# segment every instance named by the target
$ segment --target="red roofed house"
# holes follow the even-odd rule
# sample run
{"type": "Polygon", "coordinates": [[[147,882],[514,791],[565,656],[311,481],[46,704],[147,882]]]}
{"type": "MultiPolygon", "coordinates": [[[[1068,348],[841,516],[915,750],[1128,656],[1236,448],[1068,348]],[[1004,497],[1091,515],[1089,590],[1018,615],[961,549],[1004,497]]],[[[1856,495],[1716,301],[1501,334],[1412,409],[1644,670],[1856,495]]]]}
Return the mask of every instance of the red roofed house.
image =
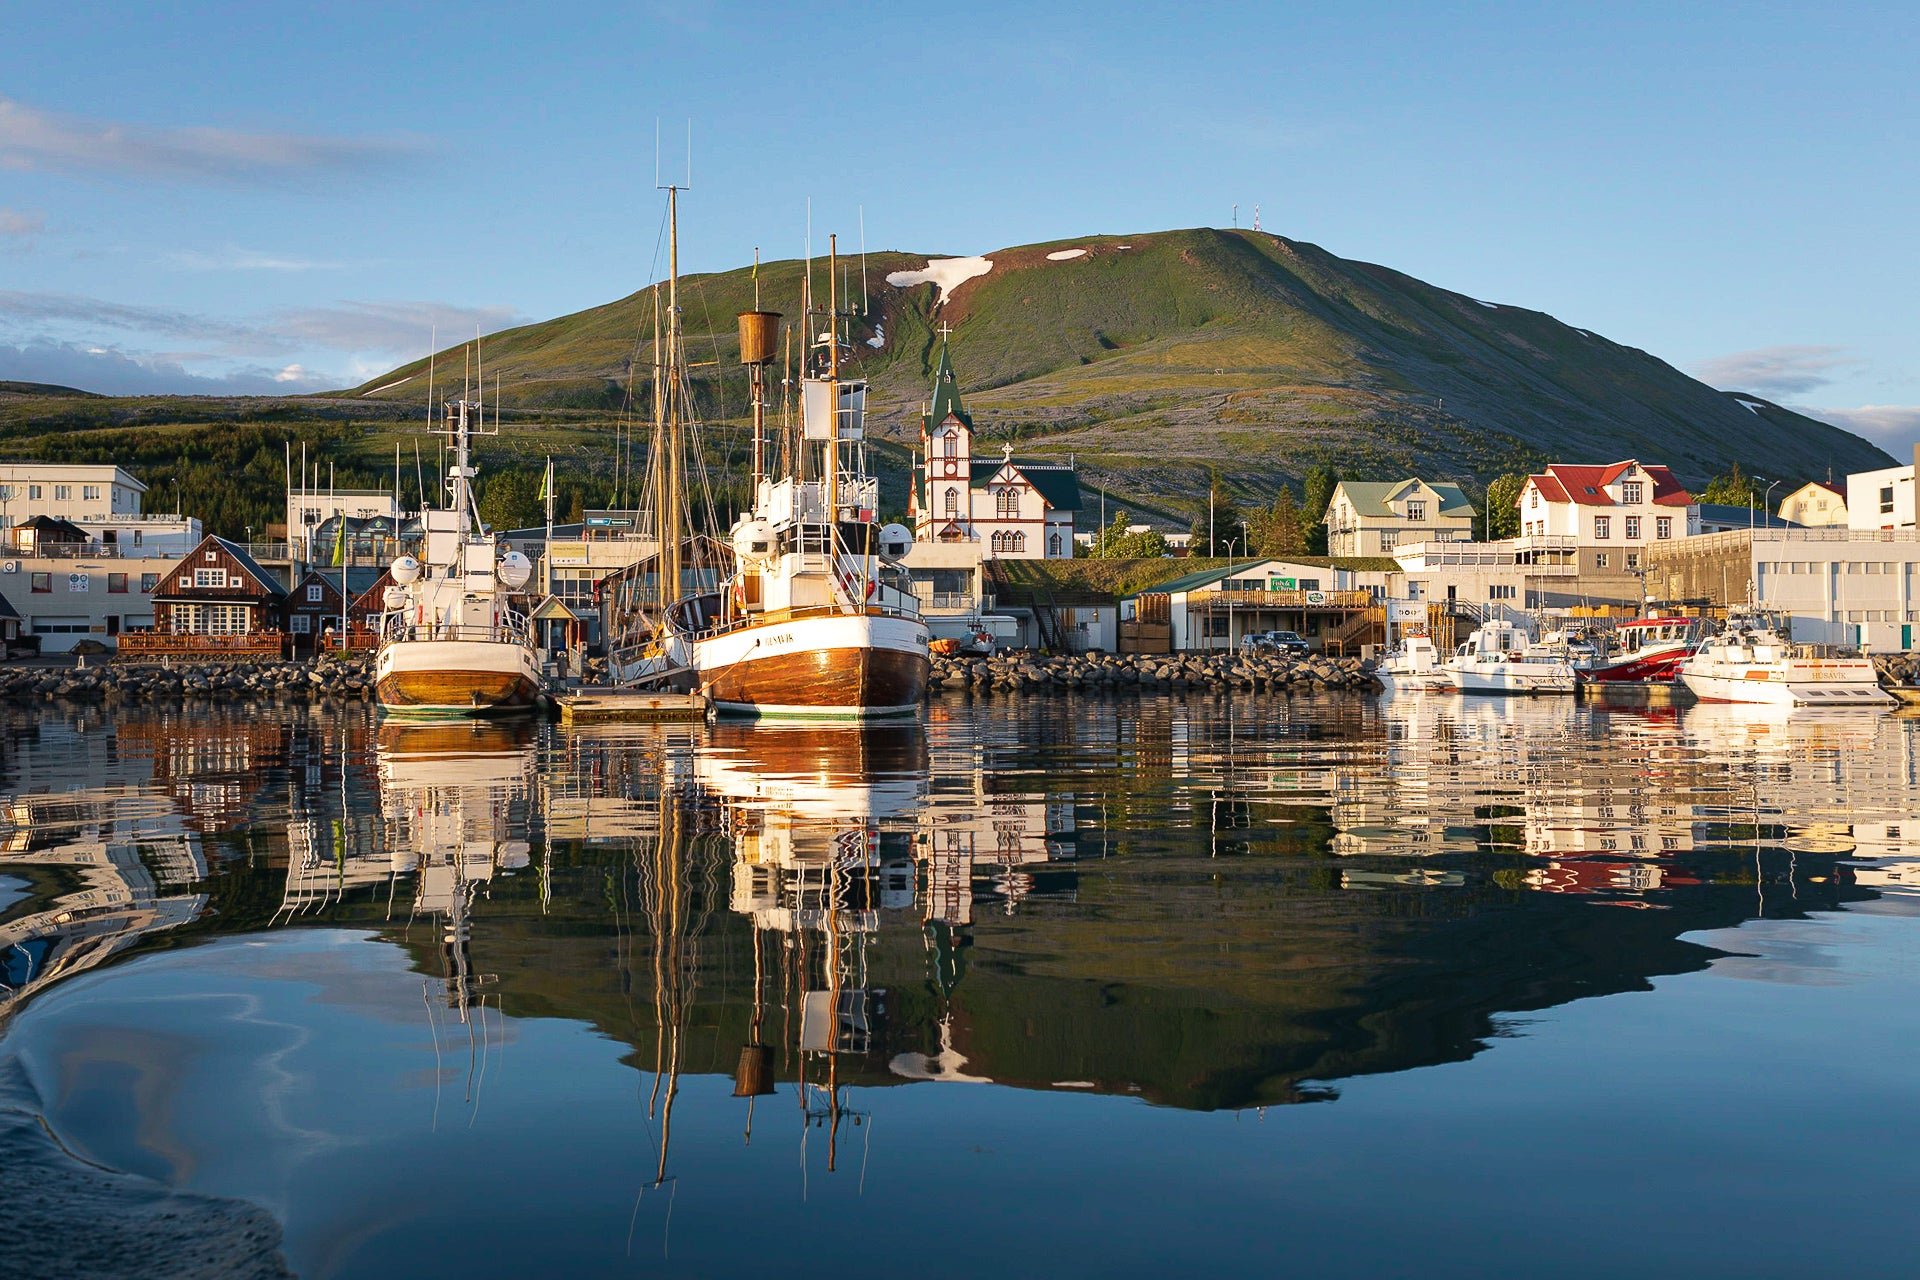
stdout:
{"type": "Polygon", "coordinates": [[[1521,536],[1557,536],[1575,539],[1581,572],[1614,573],[1640,570],[1646,546],[1685,537],[1699,531],[1699,506],[1666,467],[1629,460],[1609,465],[1554,465],[1527,479],[1518,501],[1521,536]]]}

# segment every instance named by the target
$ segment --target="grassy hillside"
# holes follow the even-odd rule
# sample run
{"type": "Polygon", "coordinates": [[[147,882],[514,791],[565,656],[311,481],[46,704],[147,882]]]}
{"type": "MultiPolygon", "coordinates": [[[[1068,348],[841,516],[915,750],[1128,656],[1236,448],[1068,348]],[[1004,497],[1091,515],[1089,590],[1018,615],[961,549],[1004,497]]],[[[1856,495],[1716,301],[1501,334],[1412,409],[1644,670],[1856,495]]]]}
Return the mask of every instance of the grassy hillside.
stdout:
{"type": "MultiPolygon", "coordinates": [[[[1217,469],[1232,497],[1257,506],[1318,463],[1362,479],[1418,474],[1479,486],[1494,475],[1555,460],[1665,462],[1696,488],[1737,461],[1746,472],[1800,480],[1890,464],[1888,456],[1862,439],[1758,398],[1711,389],[1652,356],[1523,308],[1493,305],[1267,233],[1198,229],[1055,242],[988,253],[994,266],[937,303],[933,284],[888,285],[888,274],[925,268],[926,257],[885,252],[842,263],[843,294],[862,315],[851,327],[854,372],[869,379],[885,506],[904,510],[908,457],[941,323],[952,325],[956,370],[987,446],[1012,440],[1022,455],[1074,460],[1081,470],[1090,529],[1104,488],[1109,510],[1179,527],[1217,469]]],[[[351,390],[310,398],[101,397],[41,384],[0,384],[0,457],[124,461],[157,491],[181,481],[181,504],[233,534],[276,509],[286,440],[326,452],[346,484],[390,474],[397,443],[405,482],[429,397],[459,390],[466,353],[457,349],[395,369],[351,390]]],[[[656,304],[650,289],[601,306],[490,336],[483,346],[489,401],[497,384],[507,429],[480,450],[483,473],[532,473],[554,456],[570,508],[617,502],[620,479],[642,468],[656,304]]],[[[726,470],[744,456],[745,378],[738,365],[733,315],[758,303],[793,320],[801,310],[803,263],[781,261],[743,270],[685,278],[680,289],[698,404],[713,423],[712,463],[726,470]]],[[[824,295],[828,267],[816,259],[813,284],[824,295]]]]}

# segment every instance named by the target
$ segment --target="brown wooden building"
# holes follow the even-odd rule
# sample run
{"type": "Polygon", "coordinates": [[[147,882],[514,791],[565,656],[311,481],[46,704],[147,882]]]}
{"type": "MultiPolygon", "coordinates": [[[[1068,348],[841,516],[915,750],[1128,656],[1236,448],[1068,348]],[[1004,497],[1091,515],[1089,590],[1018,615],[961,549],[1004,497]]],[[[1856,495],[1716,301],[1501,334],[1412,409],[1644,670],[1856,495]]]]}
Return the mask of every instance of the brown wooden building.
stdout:
{"type": "Polygon", "coordinates": [[[163,576],[152,595],[156,634],[211,636],[246,636],[283,633],[286,592],[276,577],[256,562],[240,545],[210,535],[163,576]]]}
{"type": "Polygon", "coordinates": [[[385,567],[311,568],[298,580],[285,599],[285,628],[297,653],[310,653],[318,642],[333,632],[336,646],[342,617],[342,576],[344,572],[347,597],[345,610],[350,647],[369,648],[375,641],[374,628],[384,608],[384,591],[393,581],[385,567]]]}

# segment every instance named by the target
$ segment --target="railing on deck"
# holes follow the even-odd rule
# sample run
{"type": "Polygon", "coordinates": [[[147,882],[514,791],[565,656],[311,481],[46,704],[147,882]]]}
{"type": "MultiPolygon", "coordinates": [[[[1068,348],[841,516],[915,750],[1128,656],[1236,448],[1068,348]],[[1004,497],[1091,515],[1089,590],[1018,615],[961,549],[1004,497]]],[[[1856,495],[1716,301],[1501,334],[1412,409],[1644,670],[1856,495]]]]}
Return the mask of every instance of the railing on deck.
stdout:
{"type": "Polygon", "coordinates": [[[1371,607],[1376,602],[1371,591],[1360,589],[1319,591],[1295,590],[1250,590],[1214,591],[1189,597],[1189,605],[1207,608],[1227,608],[1310,609],[1329,609],[1342,610],[1371,607]]]}
{"type": "Polygon", "coordinates": [[[273,661],[284,658],[290,636],[279,632],[266,632],[237,635],[178,634],[146,631],[123,632],[118,638],[115,661],[121,663],[157,662],[170,660],[273,661]]]}

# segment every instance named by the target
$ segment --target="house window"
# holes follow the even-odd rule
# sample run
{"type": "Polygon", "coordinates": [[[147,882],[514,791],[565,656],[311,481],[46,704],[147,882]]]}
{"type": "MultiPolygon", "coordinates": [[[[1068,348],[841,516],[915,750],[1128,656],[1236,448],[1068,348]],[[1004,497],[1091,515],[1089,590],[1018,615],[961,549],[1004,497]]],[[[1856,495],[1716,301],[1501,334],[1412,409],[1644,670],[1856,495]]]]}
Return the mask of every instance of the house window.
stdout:
{"type": "Polygon", "coordinates": [[[31,573],[30,589],[32,593],[51,593],[51,573],[31,573]]]}
{"type": "Polygon", "coordinates": [[[949,487],[945,492],[945,513],[948,518],[954,518],[958,516],[959,510],[959,494],[957,488],[949,487]]]}
{"type": "Polygon", "coordinates": [[[1512,584],[1492,584],[1489,588],[1489,600],[1510,600],[1516,598],[1516,587],[1512,584]]]}
{"type": "Polygon", "coordinates": [[[1425,501],[1409,501],[1406,505],[1406,518],[1410,521],[1423,521],[1425,517],[1425,501]]]}
{"type": "Polygon", "coordinates": [[[133,546],[137,548],[143,546],[143,531],[137,529],[132,531],[133,546]]]}
{"type": "Polygon", "coordinates": [[[1643,485],[1641,481],[1623,482],[1621,487],[1622,495],[1622,504],[1627,505],[1639,505],[1643,499],[1643,485]]]}
{"type": "Polygon", "coordinates": [[[292,634],[303,635],[310,633],[311,619],[305,614],[295,613],[289,617],[289,629],[292,634]]]}
{"type": "Polygon", "coordinates": [[[101,490],[99,485],[83,485],[83,500],[87,500],[91,501],[100,499],[101,494],[101,490]]]}
{"type": "Polygon", "coordinates": [[[1530,506],[1537,511],[1541,504],[1541,497],[1537,488],[1530,491],[1530,506]]]}
{"type": "Polygon", "coordinates": [[[1609,558],[1608,553],[1596,553],[1594,559],[1594,567],[1597,569],[1604,569],[1609,567],[1609,558]]]}
{"type": "Polygon", "coordinates": [[[1638,569],[1640,566],[1640,553],[1631,551],[1625,553],[1624,558],[1624,564],[1627,569],[1638,569]]]}
{"type": "Polygon", "coordinates": [[[1879,510],[1881,514],[1891,514],[1894,509],[1893,502],[1894,488],[1890,485],[1881,487],[1879,491],[1879,510]]]}
{"type": "Polygon", "coordinates": [[[1610,538],[1610,517],[1602,516],[1595,516],[1593,522],[1593,535],[1596,540],[1603,540],[1610,538]]]}
{"type": "Polygon", "coordinates": [[[32,484],[28,486],[28,496],[30,500],[37,500],[43,498],[43,486],[36,484],[32,484]]]}
{"type": "Polygon", "coordinates": [[[156,573],[142,573],[140,581],[140,591],[144,594],[150,594],[158,585],[160,575],[156,573]]]}
{"type": "Polygon", "coordinates": [[[1003,519],[1017,518],[1019,514],[1019,494],[1015,488],[1008,486],[996,490],[996,517],[1003,519]]]}
{"type": "Polygon", "coordinates": [[[194,572],[194,579],[193,584],[195,588],[224,588],[228,585],[226,572],[224,568],[196,568],[194,572]]]}
{"type": "Polygon", "coordinates": [[[1381,553],[1393,550],[1396,542],[1397,534],[1392,530],[1381,530],[1379,536],[1381,553]]]}
{"type": "Polygon", "coordinates": [[[1641,516],[1626,516],[1624,520],[1625,529],[1624,536],[1630,540],[1637,540],[1641,538],[1641,516]]]}
{"type": "Polygon", "coordinates": [[[306,589],[306,598],[308,603],[323,603],[323,586],[317,583],[308,585],[306,589]]]}
{"type": "Polygon", "coordinates": [[[943,456],[947,458],[958,458],[958,437],[952,433],[947,433],[943,439],[943,456]]]}
{"type": "Polygon", "coordinates": [[[1655,535],[1657,539],[1665,540],[1672,537],[1672,517],[1657,517],[1655,523],[1655,535]]]}
{"type": "Polygon", "coordinates": [[[71,500],[71,485],[54,485],[54,501],[67,501],[71,500]]]}
{"type": "Polygon", "coordinates": [[[122,571],[121,573],[108,573],[108,592],[112,594],[125,594],[128,589],[128,575],[122,571]]]}
{"type": "Polygon", "coordinates": [[[208,562],[216,562],[218,558],[217,552],[213,550],[209,550],[204,553],[204,560],[208,562]]]}
{"type": "Polygon", "coordinates": [[[248,634],[249,609],[242,605],[187,603],[174,605],[170,612],[173,632],[177,634],[234,635],[248,634]]]}

